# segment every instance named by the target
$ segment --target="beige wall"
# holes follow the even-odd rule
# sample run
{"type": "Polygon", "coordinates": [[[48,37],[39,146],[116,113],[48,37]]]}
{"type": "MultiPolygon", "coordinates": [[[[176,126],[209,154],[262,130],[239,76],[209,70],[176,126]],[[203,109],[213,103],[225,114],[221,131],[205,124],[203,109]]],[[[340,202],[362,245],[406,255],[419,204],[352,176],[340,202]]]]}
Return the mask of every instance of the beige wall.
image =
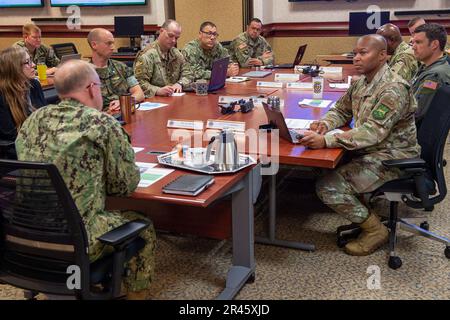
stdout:
{"type": "Polygon", "coordinates": [[[199,27],[201,23],[208,20],[216,24],[220,35],[218,41],[224,41],[231,40],[241,33],[243,29],[242,14],[243,16],[242,4],[242,0],[175,0],[175,18],[182,26],[182,35],[178,43],[178,47],[182,48],[185,44],[193,39],[198,37],[199,27]]]}

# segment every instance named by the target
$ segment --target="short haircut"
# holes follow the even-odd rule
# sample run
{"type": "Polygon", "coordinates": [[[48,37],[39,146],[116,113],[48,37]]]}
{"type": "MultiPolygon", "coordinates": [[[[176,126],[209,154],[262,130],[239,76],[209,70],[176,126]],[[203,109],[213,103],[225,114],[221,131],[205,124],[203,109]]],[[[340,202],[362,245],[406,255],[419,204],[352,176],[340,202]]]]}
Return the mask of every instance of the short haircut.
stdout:
{"type": "Polygon", "coordinates": [[[34,32],[38,31],[37,32],[41,33],[41,29],[33,23],[28,23],[24,25],[22,29],[23,36],[27,36],[34,32]]]}
{"type": "Polygon", "coordinates": [[[260,19],[256,18],[252,18],[249,22],[248,24],[249,26],[252,22],[256,22],[262,25],[262,21],[260,19]]]}
{"type": "Polygon", "coordinates": [[[95,68],[89,63],[85,61],[81,60],[70,60],[62,65],[55,73],[54,82],[55,88],[59,95],[66,95],[84,88],[93,77],[98,77],[95,68]]]}
{"type": "Polygon", "coordinates": [[[217,27],[214,23],[209,21],[206,21],[202,23],[200,27],[200,30],[198,31],[203,31],[205,27],[206,28],[208,26],[210,26],[212,28],[217,28],[217,27]]]}
{"type": "Polygon", "coordinates": [[[440,41],[439,42],[440,50],[444,52],[447,41],[447,33],[445,29],[442,25],[434,23],[428,23],[423,25],[422,25],[415,29],[416,34],[421,32],[425,32],[426,37],[430,42],[436,40],[440,41]]]}
{"type": "Polygon", "coordinates": [[[172,19],[169,19],[167,20],[163,23],[161,27],[162,29],[166,29],[166,31],[168,27],[172,24],[174,24],[179,27],[180,25],[177,21],[172,19]]]}
{"type": "Polygon", "coordinates": [[[421,17],[417,16],[413,18],[408,22],[407,27],[409,28],[416,24],[419,20],[423,20],[426,21],[421,17]]]}

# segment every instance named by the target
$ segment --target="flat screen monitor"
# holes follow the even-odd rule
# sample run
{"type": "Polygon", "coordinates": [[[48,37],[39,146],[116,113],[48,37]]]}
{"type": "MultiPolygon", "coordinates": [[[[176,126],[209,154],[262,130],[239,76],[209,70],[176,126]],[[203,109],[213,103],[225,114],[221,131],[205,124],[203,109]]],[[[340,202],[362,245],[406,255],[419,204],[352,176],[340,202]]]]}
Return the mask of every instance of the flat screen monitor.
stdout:
{"type": "Polygon", "coordinates": [[[377,29],[381,26],[385,24],[390,22],[390,11],[383,12],[383,11],[378,13],[380,14],[379,19],[374,17],[374,13],[358,12],[349,12],[349,35],[359,36],[361,35],[372,34],[376,33],[377,29]]]}
{"type": "Polygon", "coordinates": [[[50,0],[51,6],[57,7],[61,7],[74,5],[81,6],[118,6],[141,5],[146,5],[147,0],[50,0]]]}
{"type": "Polygon", "coordinates": [[[44,5],[43,0],[0,0],[0,8],[8,8],[27,7],[41,7],[44,5]]]}
{"type": "Polygon", "coordinates": [[[117,37],[140,37],[144,32],[144,16],[114,16],[114,35],[117,37]]]}

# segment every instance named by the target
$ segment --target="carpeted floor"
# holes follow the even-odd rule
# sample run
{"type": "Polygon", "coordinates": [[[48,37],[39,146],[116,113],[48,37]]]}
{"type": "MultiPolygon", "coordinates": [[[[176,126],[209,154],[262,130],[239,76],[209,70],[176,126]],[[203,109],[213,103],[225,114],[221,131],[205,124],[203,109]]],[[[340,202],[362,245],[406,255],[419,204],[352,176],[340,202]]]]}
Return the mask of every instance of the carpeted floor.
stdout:
{"type": "MultiPolygon", "coordinates": [[[[401,232],[396,252],[403,259],[403,266],[397,270],[391,270],[387,265],[387,245],[370,256],[364,257],[355,257],[349,256],[336,246],[335,230],[338,225],[347,224],[346,220],[335,214],[318,200],[312,191],[313,185],[296,177],[305,175],[294,172],[292,176],[287,178],[279,188],[278,200],[277,233],[281,238],[316,244],[317,250],[311,253],[290,249],[255,244],[256,272],[256,281],[247,285],[241,290],[236,299],[387,299],[450,299],[450,261],[444,255],[445,245],[423,238],[412,236],[401,232]],[[380,269],[380,289],[368,289],[368,280],[373,278],[372,268],[380,269]]],[[[219,294],[225,284],[225,276],[231,262],[231,245],[229,241],[220,241],[159,233],[157,243],[157,267],[155,280],[151,287],[152,299],[212,299],[219,294]]],[[[450,236],[450,196],[444,202],[438,205],[428,218],[432,231],[445,236],[450,236]]],[[[22,299],[22,292],[9,286],[0,285],[0,299],[22,299]]],[[[254,222],[257,235],[263,234],[267,223],[267,212],[260,210],[254,222]]],[[[421,216],[422,212],[415,212],[403,207],[402,214],[421,216]]],[[[446,167],[446,175],[449,179],[450,166],[446,167]]],[[[449,147],[445,153],[450,160],[449,147]]]]}

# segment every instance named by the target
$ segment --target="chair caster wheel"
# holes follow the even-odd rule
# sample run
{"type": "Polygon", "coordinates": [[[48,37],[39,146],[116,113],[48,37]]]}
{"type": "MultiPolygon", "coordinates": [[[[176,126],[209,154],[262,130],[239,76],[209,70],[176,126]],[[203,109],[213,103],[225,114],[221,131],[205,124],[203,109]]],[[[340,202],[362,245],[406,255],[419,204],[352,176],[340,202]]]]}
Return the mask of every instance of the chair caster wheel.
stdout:
{"type": "Polygon", "coordinates": [[[450,246],[447,246],[444,252],[446,257],[446,258],[450,259],[450,246]]]}
{"type": "Polygon", "coordinates": [[[345,246],[349,241],[349,240],[341,236],[340,235],[337,239],[337,246],[340,248],[346,247],[345,246]]]}
{"type": "Polygon", "coordinates": [[[342,232],[350,230],[356,229],[360,226],[359,225],[355,223],[353,223],[346,225],[342,225],[337,228],[336,232],[338,236],[340,236],[342,232]]]}
{"type": "Polygon", "coordinates": [[[254,273],[250,275],[246,282],[246,283],[250,283],[250,284],[255,282],[255,273],[254,273]]]}
{"type": "Polygon", "coordinates": [[[429,231],[429,225],[427,221],[425,221],[420,224],[420,228],[424,229],[425,230],[429,231]]]}
{"type": "Polygon", "coordinates": [[[395,270],[401,267],[402,265],[402,261],[399,257],[395,256],[391,256],[389,259],[388,265],[390,268],[395,270]]]}

